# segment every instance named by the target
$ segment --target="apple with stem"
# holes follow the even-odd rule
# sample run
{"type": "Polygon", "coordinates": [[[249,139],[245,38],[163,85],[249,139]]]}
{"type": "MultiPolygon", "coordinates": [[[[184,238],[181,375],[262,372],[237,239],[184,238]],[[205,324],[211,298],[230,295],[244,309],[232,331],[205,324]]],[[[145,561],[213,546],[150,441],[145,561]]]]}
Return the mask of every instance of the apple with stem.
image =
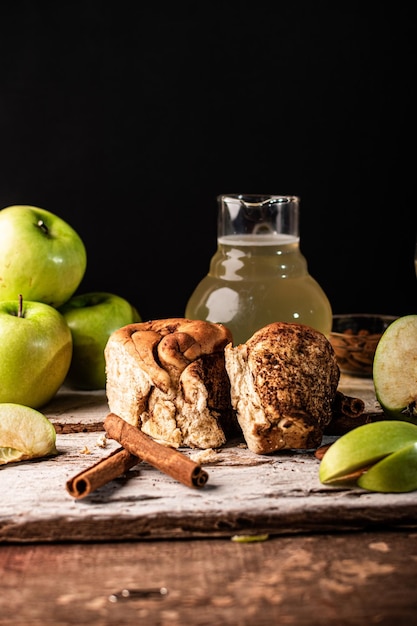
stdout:
{"type": "Polygon", "coordinates": [[[17,300],[21,293],[25,301],[36,301],[45,303],[57,308],[70,298],[79,286],[86,270],[87,258],[84,243],[76,231],[65,221],[56,215],[44,209],[28,205],[13,205],[0,210],[0,300],[17,300]]]}
{"type": "Polygon", "coordinates": [[[53,398],[64,381],[70,366],[72,355],[72,335],[67,323],[61,313],[53,307],[42,302],[24,301],[21,296],[13,301],[0,301],[0,403],[12,403],[24,405],[36,409],[43,406],[53,398]]]}
{"type": "Polygon", "coordinates": [[[73,355],[66,382],[71,386],[80,389],[88,390],[105,388],[106,382],[104,349],[111,334],[122,326],[142,321],[136,308],[124,298],[115,294],[106,292],[90,292],[73,296],[59,309],[71,330],[73,341],[73,355]]]}

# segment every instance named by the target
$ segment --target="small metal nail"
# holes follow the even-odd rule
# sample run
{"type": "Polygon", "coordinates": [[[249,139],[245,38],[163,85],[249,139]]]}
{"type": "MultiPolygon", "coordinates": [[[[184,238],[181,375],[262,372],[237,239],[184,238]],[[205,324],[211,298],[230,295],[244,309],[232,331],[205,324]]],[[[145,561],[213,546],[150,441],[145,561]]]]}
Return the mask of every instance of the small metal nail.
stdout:
{"type": "Polygon", "coordinates": [[[136,599],[140,599],[157,598],[161,599],[169,593],[166,587],[160,587],[162,588],[140,589],[123,589],[119,592],[112,594],[108,597],[108,600],[113,603],[123,600],[136,599]]]}

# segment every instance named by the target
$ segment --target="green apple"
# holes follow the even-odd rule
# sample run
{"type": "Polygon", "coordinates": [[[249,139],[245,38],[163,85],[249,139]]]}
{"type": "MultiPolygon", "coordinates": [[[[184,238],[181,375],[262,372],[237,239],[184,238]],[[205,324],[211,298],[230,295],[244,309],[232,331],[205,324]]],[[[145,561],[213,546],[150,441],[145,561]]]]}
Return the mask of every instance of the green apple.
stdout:
{"type": "Polygon", "coordinates": [[[56,215],[43,209],[28,205],[13,205],[0,210],[0,300],[17,300],[20,294],[25,300],[43,302],[57,308],[74,294],[85,274],[87,260],[85,246],[77,232],[66,222],[56,215]]]}
{"type": "Polygon", "coordinates": [[[374,356],[373,367],[373,380],[376,397],[383,410],[390,418],[409,421],[417,423],[417,315],[412,314],[398,318],[387,327],[378,343],[374,356]]]}
{"type": "Polygon", "coordinates": [[[67,379],[69,385],[79,389],[104,389],[106,384],[104,349],[111,334],[122,326],[142,321],[138,311],[125,299],[113,293],[101,292],[91,292],[74,296],[59,309],[66,321],[71,331],[73,340],[73,356],[67,379]]]}
{"type": "Polygon", "coordinates": [[[358,480],[358,486],[368,490],[389,493],[407,492],[417,490],[417,440],[396,451],[372,466],[369,470],[363,473],[358,480]]]}
{"type": "Polygon", "coordinates": [[[72,354],[72,337],[71,332],[62,314],[54,308],[44,303],[17,300],[13,301],[0,301],[0,402],[20,404],[37,409],[52,399],[64,381],[70,366],[72,354]]]}
{"type": "MultiPolygon", "coordinates": [[[[335,441],[324,454],[319,467],[319,478],[322,483],[333,485],[347,485],[357,482],[358,478],[368,469],[389,456],[417,442],[417,425],[405,421],[393,420],[384,420],[358,426],[335,441]]],[[[397,470],[393,476],[393,480],[402,481],[402,474],[397,465],[397,470]]]]}
{"type": "Polygon", "coordinates": [[[11,403],[0,403],[0,465],[25,460],[49,456],[57,454],[56,441],[56,432],[52,423],[40,412],[27,406],[11,403]]]}

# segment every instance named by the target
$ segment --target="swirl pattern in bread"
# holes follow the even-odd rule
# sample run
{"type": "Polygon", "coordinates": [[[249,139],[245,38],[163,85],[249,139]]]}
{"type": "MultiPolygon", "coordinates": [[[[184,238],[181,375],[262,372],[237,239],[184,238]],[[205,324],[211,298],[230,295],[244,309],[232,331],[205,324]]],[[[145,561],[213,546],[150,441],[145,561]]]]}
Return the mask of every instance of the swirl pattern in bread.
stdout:
{"type": "Polygon", "coordinates": [[[105,349],[106,369],[106,391],[110,410],[155,439],[176,447],[186,447],[206,449],[219,447],[225,443],[230,433],[237,429],[237,423],[231,404],[229,379],[225,368],[224,347],[233,340],[226,326],[203,321],[180,318],[169,318],[127,325],[114,332],[109,339],[105,349]]]}

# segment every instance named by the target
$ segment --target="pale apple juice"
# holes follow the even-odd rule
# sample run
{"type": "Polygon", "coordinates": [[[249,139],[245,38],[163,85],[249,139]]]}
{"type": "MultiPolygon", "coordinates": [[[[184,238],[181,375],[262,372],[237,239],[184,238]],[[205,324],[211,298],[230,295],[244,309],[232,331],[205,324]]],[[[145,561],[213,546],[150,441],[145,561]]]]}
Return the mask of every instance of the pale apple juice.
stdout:
{"type": "Polygon", "coordinates": [[[283,234],[268,233],[251,235],[228,235],[219,238],[217,250],[211,260],[208,274],[199,283],[187,304],[185,316],[191,319],[199,319],[225,324],[232,332],[235,345],[245,342],[257,330],[271,322],[279,321],[303,323],[311,326],[328,336],[331,330],[332,312],[328,298],[316,280],[309,274],[306,260],[299,249],[299,237],[283,234]]]}

